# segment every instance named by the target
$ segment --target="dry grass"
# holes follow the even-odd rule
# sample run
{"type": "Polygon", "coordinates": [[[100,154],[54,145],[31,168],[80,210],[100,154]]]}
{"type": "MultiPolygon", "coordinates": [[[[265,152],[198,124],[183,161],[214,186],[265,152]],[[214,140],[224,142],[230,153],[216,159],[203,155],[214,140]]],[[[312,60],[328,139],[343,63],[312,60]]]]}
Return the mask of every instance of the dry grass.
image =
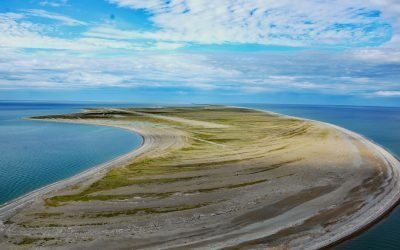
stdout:
{"type": "MultiPolygon", "coordinates": [[[[134,108],[113,110],[101,109],[93,109],[85,113],[38,118],[77,119],[98,119],[125,122],[146,122],[143,124],[154,124],[168,126],[184,131],[187,143],[184,147],[160,157],[153,158],[149,156],[138,159],[126,166],[113,169],[103,178],[84,190],[74,195],[57,196],[46,199],[46,205],[51,206],[57,206],[66,202],[81,201],[125,199],[130,197],[113,195],[92,195],[98,192],[131,186],[133,191],[135,186],[151,184],[163,184],[188,180],[196,178],[196,176],[185,178],[166,178],[162,175],[186,172],[194,172],[249,160],[267,157],[276,153],[290,149],[293,138],[303,136],[310,132],[313,125],[304,121],[276,116],[253,110],[215,106],[205,106],[207,107],[161,108],[134,108]],[[206,128],[199,126],[195,126],[145,115],[146,113],[172,117],[176,117],[199,121],[229,126],[221,128],[206,128]],[[132,111],[144,113],[144,115],[133,114],[132,111]]],[[[264,171],[273,168],[280,167],[286,163],[264,167],[264,171]]],[[[246,186],[246,183],[234,183],[226,186],[242,186],[246,186]]],[[[321,131],[321,137],[326,137],[327,131],[321,131]]],[[[217,190],[224,187],[210,187],[209,190],[217,190]]],[[[257,183],[263,180],[255,180],[252,182],[257,183]]],[[[168,196],[167,192],[164,196],[168,196]]]]}

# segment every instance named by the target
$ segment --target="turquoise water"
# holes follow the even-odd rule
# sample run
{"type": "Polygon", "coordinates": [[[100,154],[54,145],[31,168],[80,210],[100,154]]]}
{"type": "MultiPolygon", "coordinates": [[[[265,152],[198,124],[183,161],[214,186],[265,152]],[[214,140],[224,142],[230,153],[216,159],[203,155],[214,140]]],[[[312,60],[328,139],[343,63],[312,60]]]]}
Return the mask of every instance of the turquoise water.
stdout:
{"type": "Polygon", "coordinates": [[[61,104],[15,103],[0,102],[0,204],[43,186],[74,175],[98,164],[105,162],[123,154],[127,153],[140,145],[142,140],[140,136],[126,130],[108,127],[97,126],[22,120],[21,118],[39,115],[78,112],[82,105],[61,104]]]}
{"type": "MultiPolygon", "coordinates": [[[[365,107],[343,106],[322,106],[300,105],[267,105],[263,104],[243,105],[244,106],[262,109],[284,114],[323,121],[338,125],[361,134],[371,139],[386,148],[399,158],[400,155],[400,108],[388,107],[365,107]]],[[[360,235],[339,245],[336,249],[353,249],[383,250],[400,249],[400,208],[398,207],[387,217],[379,223],[360,235]]]]}

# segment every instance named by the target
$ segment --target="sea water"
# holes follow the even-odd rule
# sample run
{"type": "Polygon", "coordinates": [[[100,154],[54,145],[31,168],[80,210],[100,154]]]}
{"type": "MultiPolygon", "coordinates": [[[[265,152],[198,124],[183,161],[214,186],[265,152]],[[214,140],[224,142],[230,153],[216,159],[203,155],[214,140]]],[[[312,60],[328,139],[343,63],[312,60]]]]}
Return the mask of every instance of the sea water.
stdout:
{"type": "Polygon", "coordinates": [[[26,120],[22,119],[32,116],[80,112],[80,108],[91,105],[45,103],[30,103],[0,102],[0,204],[39,188],[74,175],[98,164],[111,160],[132,150],[141,145],[142,139],[139,135],[126,130],[110,127],[26,120]]]}
{"type": "MultiPolygon", "coordinates": [[[[371,107],[349,106],[322,106],[300,105],[276,105],[256,104],[248,105],[241,104],[244,106],[266,110],[283,114],[317,120],[335,124],[348,129],[354,131],[367,137],[376,143],[382,146],[399,158],[400,154],[400,107],[371,107]]],[[[400,208],[398,207],[386,218],[366,231],[355,237],[339,245],[336,249],[362,249],[377,250],[400,249],[400,208]]]]}

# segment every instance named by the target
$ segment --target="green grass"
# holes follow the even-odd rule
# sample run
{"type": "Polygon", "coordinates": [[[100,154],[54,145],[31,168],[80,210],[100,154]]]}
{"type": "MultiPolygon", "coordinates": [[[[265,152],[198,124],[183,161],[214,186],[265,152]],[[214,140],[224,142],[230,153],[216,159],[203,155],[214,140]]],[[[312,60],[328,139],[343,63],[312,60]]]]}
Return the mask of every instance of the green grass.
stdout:
{"type": "Polygon", "coordinates": [[[124,215],[126,216],[130,216],[135,215],[139,213],[148,214],[159,214],[175,212],[188,210],[202,207],[212,204],[210,203],[203,203],[201,204],[192,205],[176,206],[172,207],[154,208],[138,208],[119,211],[106,212],[88,213],[82,215],[83,218],[87,218],[112,217],[124,215]]]}
{"type": "MultiPolygon", "coordinates": [[[[131,108],[126,111],[138,111],[144,113],[178,117],[227,125],[227,128],[203,128],[164,119],[132,114],[121,111],[114,111],[99,109],[91,109],[86,113],[82,113],[66,115],[59,115],[36,118],[81,119],[95,119],[114,120],[124,122],[144,122],[177,128],[184,131],[188,136],[189,140],[185,146],[162,157],[150,158],[139,158],[126,166],[112,169],[101,179],[77,194],[51,197],[45,200],[46,206],[58,206],[69,202],[80,201],[105,200],[118,200],[129,199],[133,195],[95,195],[96,192],[105,191],[130,186],[135,194],[135,187],[150,185],[163,185],[169,183],[184,181],[189,181],[197,177],[177,178],[164,177],[164,175],[185,172],[195,172],[199,170],[215,168],[267,156],[275,152],[287,150],[291,139],[309,135],[312,127],[310,123],[295,119],[282,117],[248,109],[217,106],[145,108],[131,108]],[[239,154],[235,151],[251,152],[252,144],[265,147],[265,151],[258,156],[250,153],[245,153],[238,158],[239,154]],[[200,162],[195,162],[191,159],[198,158],[209,159],[212,155],[216,161],[200,162]],[[271,146],[271,142],[280,142],[275,148],[271,146]],[[112,117],[117,114],[125,117],[112,117]],[[207,141],[201,141],[189,138],[196,138],[207,141]],[[207,142],[216,143],[225,147],[212,144],[207,142]]],[[[242,187],[243,183],[233,184],[231,188],[242,187]]],[[[158,197],[168,197],[170,193],[158,194],[158,197]]],[[[201,192],[211,191],[216,188],[211,188],[198,191],[201,192]]],[[[258,184],[254,182],[247,185],[258,184]]],[[[326,136],[322,132],[321,137],[326,136]]]]}
{"type": "Polygon", "coordinates": [[[194,190],[186,193],[198,193],[196,192],[204,193],[211,192],[223,189],[231,189],[244,187],[259,184],[268,181],[268,179],[262,179],[264,180],[259,180],[255,181],[242,183],[223,186],[211,188],[207,188],[194,190]]]}
{"type": "Polygon", "coordinates": [[[40,213],[35,213],[34,215],[38,218],[49,218],[57,216],[63,215],[63,213],[55,212],[51,213],[44,212],[40,213]]]}

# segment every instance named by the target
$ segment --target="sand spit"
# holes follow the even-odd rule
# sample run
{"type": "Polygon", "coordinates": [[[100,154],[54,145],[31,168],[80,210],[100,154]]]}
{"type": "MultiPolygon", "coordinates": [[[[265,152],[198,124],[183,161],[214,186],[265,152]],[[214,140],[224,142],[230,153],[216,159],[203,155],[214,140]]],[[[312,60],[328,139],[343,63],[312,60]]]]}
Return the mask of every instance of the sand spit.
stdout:
{"type": "Polygon", "coordinates": [[[42,188],[0,207],[0,248],[9,249],[32,247],[56,248],[167,249],[210,249],[233,248],[258,249],[272,248],[285,249],[317,249],[331,244],[350,235],[376,220],[396,203],[400,196],[399,172],[400,166],[398,160],[381,147],[354,132],[329,124],[236,107],[205,106],[195,107],[92,109],[85,113],[36,118],[60,122],[84,123],[119,127],[140,133],[144,139],[143,145],[133,152],[91,169],[72,178],[42,188]]]}

